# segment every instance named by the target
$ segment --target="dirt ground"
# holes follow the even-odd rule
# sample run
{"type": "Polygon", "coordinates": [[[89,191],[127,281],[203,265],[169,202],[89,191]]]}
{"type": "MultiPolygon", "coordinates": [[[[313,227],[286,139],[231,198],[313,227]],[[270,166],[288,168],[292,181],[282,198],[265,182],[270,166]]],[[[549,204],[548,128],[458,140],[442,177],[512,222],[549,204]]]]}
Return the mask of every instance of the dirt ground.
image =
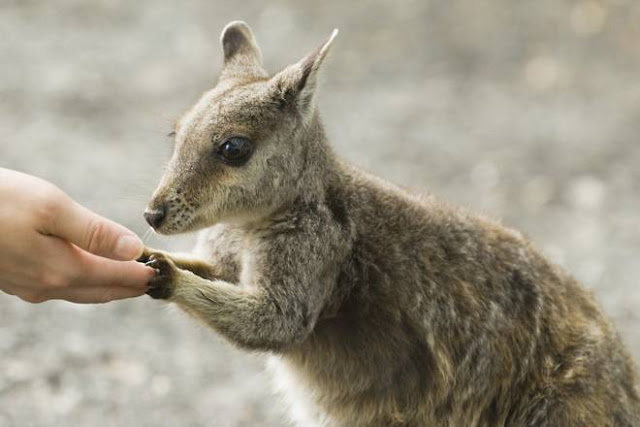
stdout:
{"type": "MultiPolygon", "coordinates": [[[[170,144],[165,136],[175,118],[215,81],[220,64],[219,32],[228,21],[239,18],[251,23],[262,47],[267,67],[273,71],[299,59],[338,27],[340,31],[325,72],[319,102],[336,152],[378,175],[419,191],[428,191],[499,219],[527,233],[546,254],[569,270],[597,295],[636,359],[640,360],[640,39],[640,2],[633,0],[597,1],[386,1],[350,2],[333,0],[317,2],[118,0],[0,0],[0,165],[50,179],[87,207],[126,225],[142,235],[148,234],[141,215],[169,154],[170,144]]],[[[172,308],[144,298],[98,306],[80,306],[57,301],[33,306],[0,294],[0,427],[57,426],[284,426],[280,402],[271,395],[261,356],[243,354],[172,308]]],[[[188,249],[193,237],[169,238],[146,236],[148,245],[170,249],[188,249]]]]}

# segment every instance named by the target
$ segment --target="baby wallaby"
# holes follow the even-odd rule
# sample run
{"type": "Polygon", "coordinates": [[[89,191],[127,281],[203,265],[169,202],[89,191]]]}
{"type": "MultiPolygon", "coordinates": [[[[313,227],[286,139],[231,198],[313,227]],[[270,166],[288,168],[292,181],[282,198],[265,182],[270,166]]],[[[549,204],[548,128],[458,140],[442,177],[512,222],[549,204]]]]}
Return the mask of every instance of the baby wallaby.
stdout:
{"type": "Polygon", "coordinates": [[[337,33],[301,60],[271,77],[263,68],[259,49],[250,28],[244,22],[231,22],[220,36],[225,59],[219,80],[176,124],[174,153],[144,216],[159,233],[170,234],[200,230],[196,252],[200,259],[148,250],[143,260],[158,270],[148,294],[175,303],[241,348],[269,353],[277,384],[291,406],[291,417],[299,426],[640,426],[640,402],[633,364],[613,327],[588,293],[566,273],[548,261],[517,232],[429,197],[416,196],[358,170],[338,159],[329,146],[315,102],[319,70],[337,33]]]}

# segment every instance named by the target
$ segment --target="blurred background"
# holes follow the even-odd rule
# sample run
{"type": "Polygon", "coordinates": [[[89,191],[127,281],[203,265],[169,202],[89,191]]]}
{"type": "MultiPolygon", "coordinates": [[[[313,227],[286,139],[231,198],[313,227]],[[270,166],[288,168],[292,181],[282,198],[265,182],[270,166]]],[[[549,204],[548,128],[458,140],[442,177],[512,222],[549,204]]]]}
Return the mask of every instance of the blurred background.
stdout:
{"type": "MultiPolygon", "coordinates": [[[[164,238],[149,235],[141,214],[169,156],[172,121],[214,84],[222,59],[217,37],[228,20],[243,19],[251,25],[263,50],[266,68],[273,72],[301,58],[337,28],[341,30],[325,68],[319,103],[335,150],[352,162],[400,185],[435,194],[491,216],[525,232],[550,257],[592,289],[614,321],[637,361],[640,357],[640,3],[635,0],[579,1],[447,0],[342,2],[184,0],[0,0],[0,165],[49,179],[88,207],[137,231],[151,247],[188,250],[194,237],[164,238]]],[[[82,306],[56,301],[34,306],[0,294],[0,426],[283,426],[280,402],[272,396],[260,356],[242,353],[172,308],[144,297],[100,306],[82,306]]]]}

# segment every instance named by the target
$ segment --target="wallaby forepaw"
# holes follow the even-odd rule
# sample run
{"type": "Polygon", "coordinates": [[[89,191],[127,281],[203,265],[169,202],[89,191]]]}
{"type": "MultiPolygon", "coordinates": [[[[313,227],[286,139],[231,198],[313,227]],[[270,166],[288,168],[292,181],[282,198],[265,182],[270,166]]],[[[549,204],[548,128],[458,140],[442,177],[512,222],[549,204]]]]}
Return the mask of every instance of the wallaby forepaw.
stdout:
{"type": "Polygon", "coordinates": [[[173,285],[176,273],[176,267],[173,262],[165,255],[161,253],[152,253],[148,256],[148,260],[144,264],[156,270],[156,274],[149,282],[149,288],[146,293],[154,299],[167,299],[171,297],[173,292],[173,285]]]}

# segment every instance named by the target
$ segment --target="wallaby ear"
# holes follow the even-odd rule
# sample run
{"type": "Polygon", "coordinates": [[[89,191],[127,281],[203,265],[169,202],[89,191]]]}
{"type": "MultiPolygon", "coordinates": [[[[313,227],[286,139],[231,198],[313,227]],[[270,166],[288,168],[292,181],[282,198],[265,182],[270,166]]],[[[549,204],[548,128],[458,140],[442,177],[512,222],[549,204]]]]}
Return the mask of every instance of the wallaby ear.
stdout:
{"type": "Polygon", "coordinates": [[[220,80],[231,78],[266,78],[268,75],[262,65],[262,56],[252,31],[246,23],[241,21],[232,21],[223,30],[221,34],[221,40],[224,56],[224,62],[220,78],[220,80]]]}
{"type": "Polygon", "coordinates": [[[274,76],[272,79],[283,100],[287,102],[295,103],[302,112],[309,112],[313,106],[317,84],[318,76],[318,71],[339,31],[335,28],[331,35],[326,41],[297,63],[290,66],[274,76]]]}

